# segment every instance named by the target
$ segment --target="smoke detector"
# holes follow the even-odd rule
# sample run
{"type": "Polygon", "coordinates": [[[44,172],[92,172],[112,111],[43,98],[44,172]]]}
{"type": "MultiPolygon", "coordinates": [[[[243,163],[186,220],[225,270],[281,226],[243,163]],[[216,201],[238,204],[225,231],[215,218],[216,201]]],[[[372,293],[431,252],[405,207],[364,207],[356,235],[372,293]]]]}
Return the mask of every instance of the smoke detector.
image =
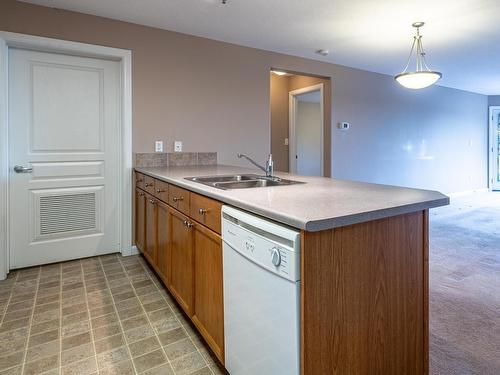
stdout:
{"type": "Polygon", "coordinates": [[[319,49],[314,52],[317,54],[323,56],[327,56],[329,54],[329,50],[325,49],[319,49]]]}

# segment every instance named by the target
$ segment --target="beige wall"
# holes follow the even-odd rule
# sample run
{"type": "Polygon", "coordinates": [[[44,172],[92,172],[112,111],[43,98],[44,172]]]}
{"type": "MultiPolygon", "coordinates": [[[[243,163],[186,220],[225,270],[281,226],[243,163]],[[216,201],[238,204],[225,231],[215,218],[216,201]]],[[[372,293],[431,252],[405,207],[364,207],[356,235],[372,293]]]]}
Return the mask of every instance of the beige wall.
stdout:
{"type": "Polygon", "coordinates": [[[399,87],[391,77],[322,62],[233,45],[113,20],[27,4],[9,0],[0,0],[0,30],[30,34],[128,49],[133,52],[133,148],[135,152],[152,151],[154,139],[167,141],[166,151],[171,151],[174,139],[184,141],[184,151],[217,151],[221,163],[246,164],[234,156],[238,152],[248,153],[263,161],[270,150],[269,70],[273,68],[332,78],[330,109],[332,113],[331,127],[332,161],[331,171],[334,177],[453,191],[462,191],[486,186],[487,150],[487,127],[484,114],[488,103],[486,96],[435,86],[425,90],[413,91],[399,87]],[[333,127],[339,121],[351,122],[351,129],[344,133],[333,127]]]}

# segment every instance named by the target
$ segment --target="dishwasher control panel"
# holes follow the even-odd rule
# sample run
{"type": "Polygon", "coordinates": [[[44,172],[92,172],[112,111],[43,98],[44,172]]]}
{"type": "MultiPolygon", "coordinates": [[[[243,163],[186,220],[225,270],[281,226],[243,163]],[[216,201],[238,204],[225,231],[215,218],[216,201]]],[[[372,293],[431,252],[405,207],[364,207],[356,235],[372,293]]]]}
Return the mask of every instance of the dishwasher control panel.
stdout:
{"type": "Polygon", "coordinates": [[[245,257],[264,268],[283,277],[292,281],[300,281],[300,233],[283,227],[278,228],[272,228],[279,225],[271,222],[264,222],[269,225],[262,229],[264,223],[248,223],[248,221],[236,220],[226,215],[223,219],[222,228],[222,236],[224,242],[245,257]],[[286,230],[284,233],[282,229],[286,230]]]}

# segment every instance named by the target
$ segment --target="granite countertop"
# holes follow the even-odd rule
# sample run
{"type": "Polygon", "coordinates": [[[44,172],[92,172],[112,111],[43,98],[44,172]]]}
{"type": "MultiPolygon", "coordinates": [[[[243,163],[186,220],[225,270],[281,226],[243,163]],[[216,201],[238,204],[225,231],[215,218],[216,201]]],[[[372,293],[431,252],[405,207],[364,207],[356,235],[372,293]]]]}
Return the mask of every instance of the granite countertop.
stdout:
{"type": "Polygon", "coordinates": [[[187,180],[184,177],[206,176],[251,173],[262,174],[261,170],[222,165],[199,166],[201,165],[180,167],[135,167],[137,171],[164,181],[213,198],[228,204],[274,220],[292,227],[309,231],[317,231],[339,227],[422,210],[449,204],[449,198],[441,193],[434,191],[358,182],[320,177],[308,177],[279,172],[275,173],[278,177],[305,182],[305,184],[232,190],[222,190],[187,180]]]}

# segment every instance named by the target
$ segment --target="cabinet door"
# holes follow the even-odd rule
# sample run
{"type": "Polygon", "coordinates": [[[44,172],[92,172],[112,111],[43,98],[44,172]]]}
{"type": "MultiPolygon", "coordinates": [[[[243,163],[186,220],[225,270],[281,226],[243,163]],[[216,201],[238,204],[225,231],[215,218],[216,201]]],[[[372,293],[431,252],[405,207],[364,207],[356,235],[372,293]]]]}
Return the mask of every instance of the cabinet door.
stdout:
{"type": "Polygon", "coordinates": [[[143,254],[154,268],[156,264],[157,244],[157,230],[156,232],[157,222],[156,218],[157,214],[157,200],[152,196],[146,193],[145,226],[145,249],[143,254]]]}
{"type": "Polygon", "coordinates": [[[164,282],[167,282],[169,275],[170,266],[169,247],[169,236],[170,238],[168,220],[169,222],[169,208],[165,203],[158,201],[157,206],[157,271],[164,282]]]}
{"type": "Polygon", "coordinates": [[[169,209],[169,215],[170,251],[170,274],[169,283],[170,289],[181,306],[190,317],[192,315],[194,276],[193,270],[194,266],[193,245],[193,226],[188,217],[173,209],[169,209]]]}
{"type": "Polygon", "coordinates": [[[196,223],[194,233],[195,273],[195,289],[193,322],[197,327],[221,362],[224,363],[223,293],[222,253],[221,238],[218,234],[196,223]]]}
{"type": "Polygon", "coordinates": [[[145,194],[141,189],[136,189],[135,192],[135,243],[139,251],[144,252],[145,248],[145,219],[146,199],[145,194]]]}

